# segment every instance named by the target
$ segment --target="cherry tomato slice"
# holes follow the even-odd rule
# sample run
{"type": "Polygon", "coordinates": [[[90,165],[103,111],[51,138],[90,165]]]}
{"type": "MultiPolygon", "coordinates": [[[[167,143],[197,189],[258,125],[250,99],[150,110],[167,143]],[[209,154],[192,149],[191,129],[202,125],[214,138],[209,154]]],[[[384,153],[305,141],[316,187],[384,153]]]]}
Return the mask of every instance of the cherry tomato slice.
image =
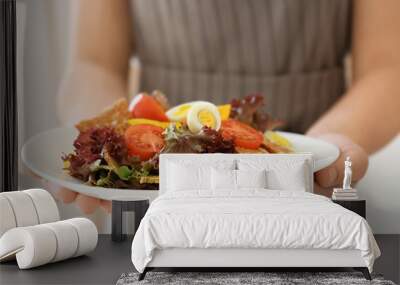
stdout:
{"type": "Polygon", "coordinates": [[[259,132],[250,126],[233,119],[229,119],[222,122],[221,133],[224,138],[233,139],[235,145],[239,147],[250,149],[258,149],[263,141],[263,135],[259,132]]]}
{"type": "Polygon", "coordinates": [[[131,113],[133,118],[141,118],[154,120],[161,121],[169,121],[160,103],[150,95],[143,94],[139,94],[138,96],[133,99],[129,107],[131,113]]]}
{"type": "Polygon", "coordinates": [[[158,152],[164,147],[164,141],[162,133],[163,129],[159,127],[150,125],[136,125],[134,126],[130,126],[125,132],[125,139],[128,149],[129,155],[134,156],[139,156],[142,161],[148,160],[158,152]]]}

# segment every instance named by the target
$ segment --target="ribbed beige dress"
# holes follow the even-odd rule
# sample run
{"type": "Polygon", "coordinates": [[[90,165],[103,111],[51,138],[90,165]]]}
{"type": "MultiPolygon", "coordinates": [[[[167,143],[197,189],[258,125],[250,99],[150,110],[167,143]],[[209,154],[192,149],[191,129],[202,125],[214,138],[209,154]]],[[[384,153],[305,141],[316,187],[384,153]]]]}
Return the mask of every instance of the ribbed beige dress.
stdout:
{"type": "Polygon", "coordinates": [[[344,90],[343,60],[350,46],[351,20],[351,1],[347,0],[131,0],[133,22],[137,54],[142,64],[141,90],[159,89],[167,94],[172,104],[201,99],[217,103],[222,103],[251,92],[261,92],[265,94],[268,112],[277,117],[287,121],[286,130],[303,132],[343,94],[344,90]]]}

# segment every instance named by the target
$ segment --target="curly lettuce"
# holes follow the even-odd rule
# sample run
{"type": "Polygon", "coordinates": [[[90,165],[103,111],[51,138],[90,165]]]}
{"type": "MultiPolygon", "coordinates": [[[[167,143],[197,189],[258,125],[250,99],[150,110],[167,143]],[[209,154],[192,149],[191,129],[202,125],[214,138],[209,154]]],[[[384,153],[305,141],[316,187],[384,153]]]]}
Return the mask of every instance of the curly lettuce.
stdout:
{"type": "Polygon", "coordinates": [[[171,124],[164,132],[165,144],[165,148],[161,151],[164,153],[235,153],[234,145],[232,140],[224,139],[221,134],[217,131],[207,127],[204,127],[201,132],[197,134],[193,134],[186,126],[180,126],[180,127],[171,124]]]}
{"type": "Polygon", "coordinates": [[[148,176],[152,173],[158,174],[158,165],[149,162],[145,163],[141,163],[139,159],[128,155],[127,147],[123,136],[119,134],[112,128],[107,127],[105,128],[94,128],[80,133],[74,142],[74,152],[63,156],[64,168],[70,175],[91,185],[112,188],[154,188],[154,186],[146,185],[140,182],[142,178],[148,176]]]}
{"type": "Polygon", "coordinates": [[[264,132],[267,130],[272,130],[276,128],[280,127],[285,124],[283,121],[274,119],[268,114],[261,109],[265,106],[264,101],[264,96],[259,93],[253,93],[255,94],[250,94],[239,99],[235,99],[231,100],[231,109],[230,118],[232,118],[240,121],[251,126],[259,131],[264,132]]]}

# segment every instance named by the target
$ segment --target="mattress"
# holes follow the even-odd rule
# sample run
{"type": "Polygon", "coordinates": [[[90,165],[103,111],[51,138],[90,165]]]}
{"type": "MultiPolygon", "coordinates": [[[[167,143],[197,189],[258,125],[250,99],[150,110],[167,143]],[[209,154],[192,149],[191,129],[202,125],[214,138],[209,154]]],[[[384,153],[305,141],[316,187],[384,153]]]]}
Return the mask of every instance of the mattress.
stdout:
{"type": "Polygon", "coordinates": [[[136,269],[141,273],[152,260],[156,250],[171,249],[319,249],[344,250],[359,250],[366,266],[372,271],[374,260],[379,256],[380,252],[368,223],[360,216],[332,202],[328,198],[306,192],[286,191],[279,191],[260,189],[246,189],[229,195],[225,194],[220,196],[199,196],[197,191],[186,191],[166,193],[157,198],[151,205],[137,231],[132,244],[132,261],[136,269]]]}

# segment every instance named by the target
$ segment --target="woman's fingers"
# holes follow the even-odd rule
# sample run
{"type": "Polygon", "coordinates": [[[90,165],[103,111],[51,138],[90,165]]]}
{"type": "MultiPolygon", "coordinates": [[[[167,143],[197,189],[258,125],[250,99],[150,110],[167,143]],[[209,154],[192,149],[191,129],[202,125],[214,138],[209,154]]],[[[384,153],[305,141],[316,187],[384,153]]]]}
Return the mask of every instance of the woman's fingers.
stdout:
{"type": "MultiPolygon", "coordinates": [[[[320,187],[325,188],[337,186],[341,187],[343,181],[344,173],[344,162],[347,156],[351,157],[352,163],[352,181],[356,182],[362,178],[365,174],[368,167],[368,155],[361,147],[345,136],[338,134],[326,134],[319,137],[319,138],[334,144],[338,147],[340,151],[340,155],[338,159],[330,166],[317,172],[315,175],[315,180],[320,187]]],[[[315,190],[324,192],[326,190],[318,189],[315,190]]]]}
{"type": "Polygon", "coordinates": [[[313,193],[316,194],[325,196],[330,198],[332,195],[333,188],[326,188],[322,187],[316,183],[314,183],[314,189],[313,193]]]}
{"type": "Polygon", "coordinates": [[[76,198],[78,194],[78,193],[72,191],[66,188],[61,187],[58,191],[57,190],[56,196],[65,203],[72,203],[76,198]]]}
{"type": "Polygon", "coordinates": [[[100,200],[97,198],[92,197],[81,194],[77,194],[76,201],[77,204],[82,211],[86,214],[92,214],[100,205],[100,200]]]}
{"type": "Polygon", "coordinates": [[[77,193],[70,190],[59,185],[48,181],[44,179],[40,178],[42,184],[44,189],[45,189],[52,194],[55,199],[60,200],[65,203],[72,203],[75,199],[77,195],[77,193]]]}
{"type": "Polygon", "coordinates": [[[97,198],[81,194],[78,193],[65,188],[60,188],[56,194],[59,199],[60,199],[65,203],[71,203],[75,201],[81,210],[86,214],[90,214],[92,213],[100,206],[106,211],[111,214],[111,202],[109,201],[101,200],[97,198]]]}
{"type": "Polygon", "coordinates": [[[36,175],[35,176],[40,179],[44,189],[45,189],[52,193],[55,198],[62,201],[62,202],[67,204],[71,203],[75,201],[80,209],[81,209],[83,213],[88,214],[92,214],[96,209],[100,207],[104,209],[107,213],[111,213],[112,208],[111,201],[101,200],[97,198],[81,194],[48,181],[36,175]]]}
{"type": "Polygon", "coordinates": [[[100,205],[107,213],[111,213],[112,208],[111,201],[103,200],[100,201],[100,205]]]}
{"type": "Polygon", "coordinates": [[[51,192],[56,199],[60,200],[64,203],[68,204],[75,201],[80,209],[86,214],[90,214],[94,212],[97,208],[101,206],[106,212],[111,213],[111,209],[112,209],[110,201],[103,200],[85,195],[79,193],[71,190],[50,182],[41,178],[42,183],[44,188],[51,192]]]}

